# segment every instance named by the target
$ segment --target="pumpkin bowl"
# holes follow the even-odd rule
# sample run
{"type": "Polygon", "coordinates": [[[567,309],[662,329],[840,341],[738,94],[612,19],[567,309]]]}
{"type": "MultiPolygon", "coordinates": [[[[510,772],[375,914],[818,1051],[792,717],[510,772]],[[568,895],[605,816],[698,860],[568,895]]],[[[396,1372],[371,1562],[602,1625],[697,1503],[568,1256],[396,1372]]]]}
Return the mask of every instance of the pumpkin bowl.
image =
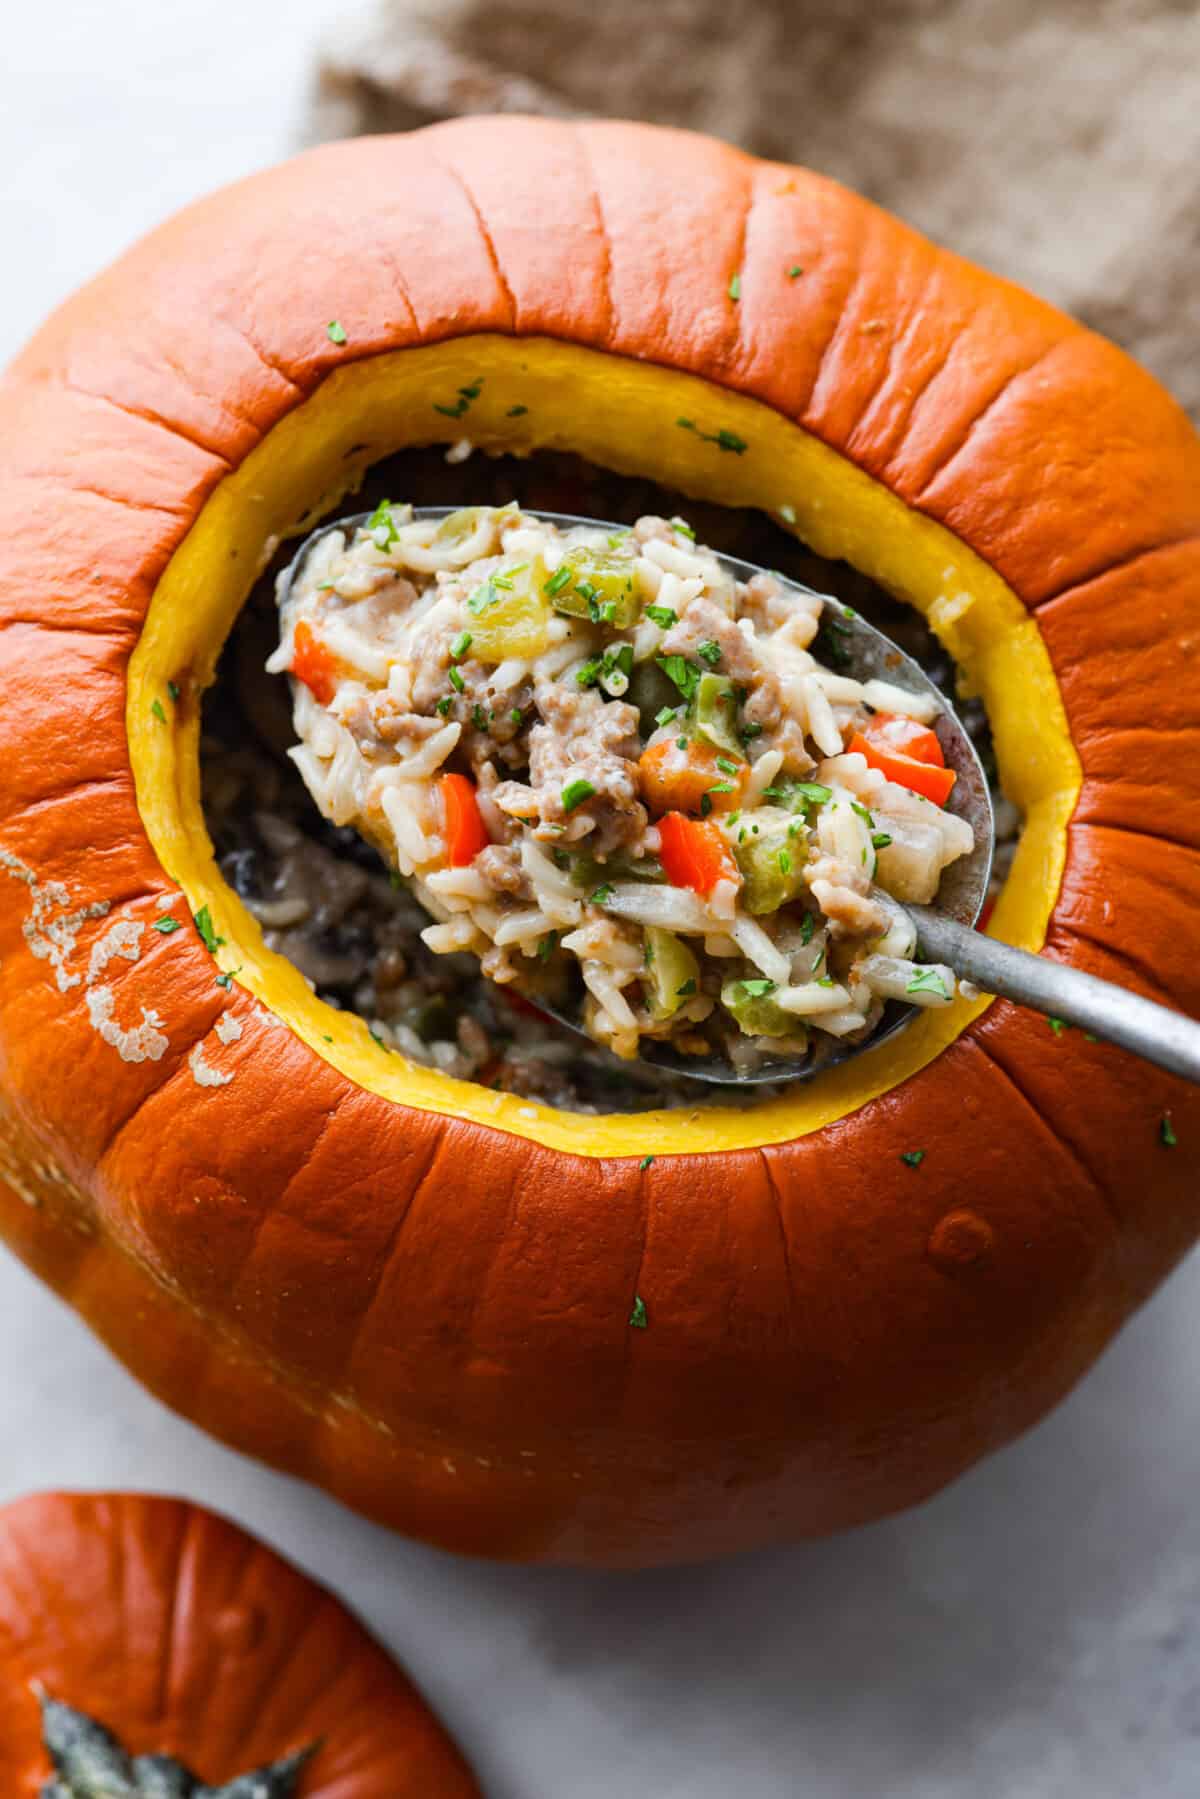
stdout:
{"type": "Polygon", "coordinates": [[[1047,306],[941,250],[833,182],[673,130],[504,118],[323,147],[202,201],[156,231],[48,321],[0,384],[0,884],[0,1225],[15,1251],[72,1303],[153,1392],[231,1444],[315,1481],[376,1520],[455,1549],[505,1557],[627,1564],[696,1558],[857,1524],[917,1501],[1038,1418],[1067,1390],[1195,1238],[1200,1095],[1106,1047],[1001,1003],[961,1002],[809,1086],[761,1103],[583,1117],[409,1064],[311,992],[218,872],[199,797],[200,701],[257,574],[279,539],[306,531],[393,452],[463,438],[489,453],[564,452],[711,504],[756,510],[919,610],[988,711],[1001,783],[1025,822],[991,930],[1194,1013],[1200,1010],[1200,442],[1172,399],[1115,348],[1047,306]]]}
{"type": "Polygon", "coordinates": [[[0,1510],[0,1782],[7,1799],[88,1799],[130,1790],[124,1757],[167,1758],[178,1767],[137,1770],[137,1791],[190,1794],[194,1776],[213,1799],[251,1794],[274,1799],[477,1799],[479,1788],[451,1742],[403,1673],[336,1599],[234,1524],[194,1504],[147,1495],[52,1493],[23,1498],[0,1510]],[[50,1783],[52,1747],[61,1781],[50,1783]]]}

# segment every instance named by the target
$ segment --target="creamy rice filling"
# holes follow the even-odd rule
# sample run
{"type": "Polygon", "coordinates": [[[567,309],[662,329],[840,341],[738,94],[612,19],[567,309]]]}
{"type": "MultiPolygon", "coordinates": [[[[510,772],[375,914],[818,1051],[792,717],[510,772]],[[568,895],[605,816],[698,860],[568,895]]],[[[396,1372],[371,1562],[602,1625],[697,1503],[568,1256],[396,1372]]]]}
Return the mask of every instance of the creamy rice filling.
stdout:
{"type": "Polygon", "coordinates": [[[645,1039],[666,1042],[683,1054],[722,1052],[737,1066],[871,1036],[889,1000],[944,1007],[956,993],[952,971],[913,960],[916,937],[904,903],[933,900],[944,868],[974,847],[970,825],[943,806],[953,782],[931,729],[937,702],[882,681],[856,682],[813,654],[824,603],[772,574],[737,583],[683,521],[643,516],[631,530],[567,529],[512,506],[466,508],[439,522],[385,502],[349,542],[340,530],[319,538],[285,596],[271,672],[291,675],[296,743],[290,753],[323,817],[369,841],[431,916],[420,937],[434,955],[474,955],[491,981],[562,1007],[576,988],[591,1037],[628,1059],[645,1039]]]}

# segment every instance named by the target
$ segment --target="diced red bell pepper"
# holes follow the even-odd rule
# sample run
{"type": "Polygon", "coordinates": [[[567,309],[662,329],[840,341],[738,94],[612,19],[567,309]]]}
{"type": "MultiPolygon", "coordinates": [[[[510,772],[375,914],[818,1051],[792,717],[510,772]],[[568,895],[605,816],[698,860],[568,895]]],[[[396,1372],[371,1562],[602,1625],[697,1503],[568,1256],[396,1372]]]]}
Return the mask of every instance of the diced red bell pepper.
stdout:
{"type": "Polygon", "coordinates": [[[302,619],[296,625],[291,673],[309,689],[319,704],[328,705],[336,692],[336,661],[330,650],[313,632],[307,621],[302,619]]]}
{"type": "Polygon", "coordinates": [[[455,773],[446,773],[440,780],[444,825],[444,834],[449,864],[453,867],[467,867],[477,854],[491,842],[479,808],[474,784],[468,777],[455,773]]]}
{"type": "Polygon", "coordinates": [[[944,806],[956,782],[956,773],[945,766],[941,746],[934,732],[916,721],[899,715],[880,713],[873,716],[864,728],[853,735],[848,749],[863,755],[870,766],[880,771],[890,780],[929,799],[940,806],[944,806]]]}
{"type": "Polygon", "coordinates": [[[678,812],[669,812],[659,820],[660,858],[665,872],[673,885],[689,888],[704,897],[710,894],[718,881],[725,878],[737,878],[738,872],[735,859],[720,829],[711,821],[692,819],[678,812]]]}

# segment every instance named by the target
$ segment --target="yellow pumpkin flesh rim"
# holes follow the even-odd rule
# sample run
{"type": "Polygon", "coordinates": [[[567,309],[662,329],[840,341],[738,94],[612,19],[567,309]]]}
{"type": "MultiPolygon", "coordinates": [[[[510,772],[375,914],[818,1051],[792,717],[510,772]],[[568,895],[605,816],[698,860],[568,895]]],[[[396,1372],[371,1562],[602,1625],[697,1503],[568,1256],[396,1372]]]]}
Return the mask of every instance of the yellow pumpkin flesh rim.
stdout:
{"type": "Polygon", "coordinates": [[[592,1157],[727,1151],[795,1139],[845,1117],[926,1067],[991,1002],[984,1000],[926,1012],[899,1037],[783,1097],[738,1109],[712,1106],[593,1117],[569,1113],[417,1066],[373,1042],[363,1021],[317,1000],[296,968],[264,945],[260,926],[219,874],[200,804],[199,704],[171,705],[168,682],[197,695],[213,679],[218,657],[273,540],[307,528],[358,483],[367,467],[399,449],[447,440],[445,421],[435,408],[455,403],[460,387],[483,383],[460,427],[483,450],[566,449],[622,474],[652,478],[700,500],[782,514],[795,534],[822,556],[843,559],[920,610],[988,710],[1003,789],[1026,816],[1022,838],[989,929],[1010,943],[1040,949],[1063,875],[1067,824],[1078,798],[1082,775],[1054,671],[1036,623],[1000,576],[949,532],[792,421],[762,403],[685,373],[549,339],[477,335],[361,359],[333,372],[309,399],[289,413],[211,495],[158,583],[128,671],[127,731],[139,810],[154,852],[195,913],[206,906],[224,945],[220,964],[312,1049],[358,1085],[397,1103],[484,1124],[553,1148],[592,1157]],[[746,445],[740,454],[711,441],[722,431],[746,445]]]}

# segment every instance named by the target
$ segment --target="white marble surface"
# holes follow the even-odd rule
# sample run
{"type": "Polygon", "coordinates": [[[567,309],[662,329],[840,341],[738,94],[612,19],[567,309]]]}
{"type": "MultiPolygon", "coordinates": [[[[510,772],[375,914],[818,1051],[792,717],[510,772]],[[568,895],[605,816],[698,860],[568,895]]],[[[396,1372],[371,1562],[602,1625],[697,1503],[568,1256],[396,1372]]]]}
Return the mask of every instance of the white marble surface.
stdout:
{"type": "MultiPolygon", "coordinates": [[[[1150,1799],[1195,1799],[1200,1774],[1200,1262],[1185,1266],[1055,1417],[920,1512],[833,1542],[691,1571],[622,1578],[463,1564],[384,1535],[313,1492],[226,1452],[152,1402],[20,1267],[0,1257],[0,1500],[45,1485],[121,1485],[184,1492],[233,1513],[339,1589],[406,1661],[461,1737],[493,1799],[794,1799],[1150,1799]]],[[[282,154],[301,108],[308,41],[337,0],[168,0],[60,0],[52,15],[7,0],[0,13],[6,96],[0,116],[0,213],[9,250],[0,298],[0,356],[8,356],[52,303],[150,224],[198,192],[282,154]],[[240,24],[226,37],[213,24],[222,12],[240,24]]]]}

